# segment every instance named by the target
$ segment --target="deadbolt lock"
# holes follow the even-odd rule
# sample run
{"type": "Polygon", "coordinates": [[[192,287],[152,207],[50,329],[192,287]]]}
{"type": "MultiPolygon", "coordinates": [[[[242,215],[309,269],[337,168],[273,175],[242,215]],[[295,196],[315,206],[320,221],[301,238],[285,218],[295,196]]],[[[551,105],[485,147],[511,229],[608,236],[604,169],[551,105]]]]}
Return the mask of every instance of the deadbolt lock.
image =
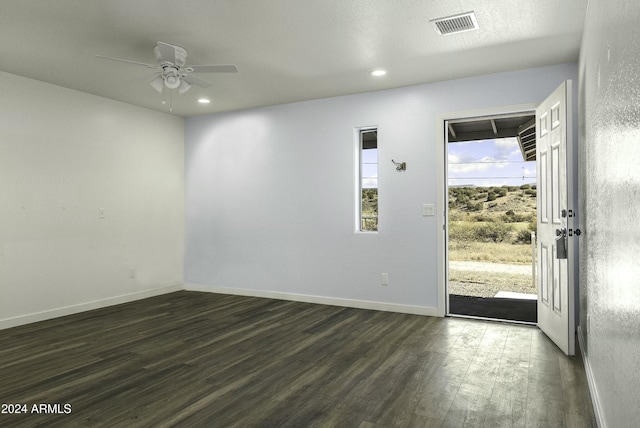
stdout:
{"type": "Polygon", "coordinates": [[[581,235],[581,230],[579,229],[569,229],[568,236],[571,237],[574,235],[579,236],[581,235]]]}

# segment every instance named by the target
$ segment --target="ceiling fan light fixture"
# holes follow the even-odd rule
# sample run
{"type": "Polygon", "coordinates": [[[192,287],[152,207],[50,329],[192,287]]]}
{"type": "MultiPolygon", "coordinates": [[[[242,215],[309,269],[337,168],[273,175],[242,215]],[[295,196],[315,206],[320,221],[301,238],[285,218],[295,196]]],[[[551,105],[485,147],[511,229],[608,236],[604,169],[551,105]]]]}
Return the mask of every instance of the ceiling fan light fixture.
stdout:
{"type": "Polygon", "coordinates": [[[171,73],[171,74],[166,75],[164,78],[165,85],[170,89],[177,89],[181,84],[181,80],[179,75],[171,73]]]}

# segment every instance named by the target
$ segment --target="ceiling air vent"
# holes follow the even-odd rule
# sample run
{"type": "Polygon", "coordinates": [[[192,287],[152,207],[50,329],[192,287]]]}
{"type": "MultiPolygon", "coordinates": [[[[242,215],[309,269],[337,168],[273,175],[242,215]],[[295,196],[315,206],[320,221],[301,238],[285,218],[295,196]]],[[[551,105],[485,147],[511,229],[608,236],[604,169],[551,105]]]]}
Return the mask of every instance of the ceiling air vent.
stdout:
{"type": "Polygon", "coordinates": [[[437,33],[441,35],[447,35],[479,29],[478,24],[474,12],[472,11],[465,13],[456,15],[432,20],[431,21],[434,25],[437,33]]]}

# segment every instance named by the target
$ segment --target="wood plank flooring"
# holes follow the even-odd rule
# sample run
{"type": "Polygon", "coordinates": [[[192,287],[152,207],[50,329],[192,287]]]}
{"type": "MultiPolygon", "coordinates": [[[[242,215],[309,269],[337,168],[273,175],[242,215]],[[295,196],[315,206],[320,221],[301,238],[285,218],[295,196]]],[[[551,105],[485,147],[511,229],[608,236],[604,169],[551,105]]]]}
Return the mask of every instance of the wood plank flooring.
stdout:
{"type": "Polygon", "coordinates": [[[183,426],[188,427],[567,427],[595,427],[593,412],[581,357],[565,357],[536,327],[461,319],[426,317],[265,299],[192,292],[176,293],[0,331],[0,403],[27,404],[27,414],[0,414],[0,426],[127,427],[183,426]],[[31,413],[34,404],[50,404],[49,413],[31,413]],[[71,405],[71,413],[64,413],[64,404],[71,405]]]}

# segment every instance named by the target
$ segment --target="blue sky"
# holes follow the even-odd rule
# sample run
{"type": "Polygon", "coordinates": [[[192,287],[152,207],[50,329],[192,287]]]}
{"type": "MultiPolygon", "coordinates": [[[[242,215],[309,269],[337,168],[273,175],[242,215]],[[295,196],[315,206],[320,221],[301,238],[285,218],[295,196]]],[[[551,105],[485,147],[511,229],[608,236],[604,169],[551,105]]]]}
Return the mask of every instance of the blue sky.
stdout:
{"type": "Polygon", "coordinates": [[[362,184],[362,188],[377,188],[378,184],[378,149],[369,149],[365,150],[362,150],[361,158],[362,166],[361,164],[362,184]]]}
{"type": "Polygon", "coordinates": [[[450,186],[468,185],[485,186],[492,186],[532,184],[536,184],[536,162],[524,162],[516,137],[503,139],[452,143],[448,143],[448,179],[450,186]]]}

